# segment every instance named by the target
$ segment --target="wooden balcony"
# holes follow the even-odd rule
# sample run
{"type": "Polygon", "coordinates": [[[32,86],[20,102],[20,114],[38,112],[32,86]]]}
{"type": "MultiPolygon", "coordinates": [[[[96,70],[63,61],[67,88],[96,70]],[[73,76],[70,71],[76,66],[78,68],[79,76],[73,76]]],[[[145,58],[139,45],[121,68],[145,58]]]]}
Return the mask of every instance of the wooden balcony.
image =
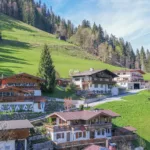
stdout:
{"type": "Polygon", "coordinates": [[[97,139],[93,139],[85,140],[75,141],[62,143],[57,144],[59,143],[54,143],[54,147],[57,149],[64,149],[72,147],[86,146],[92,144],[105,144],[106,142],[106,138],[101,138],[97,139]]]}
{"type": "Polygon", "coordinates": [[[91,124],[81,125],[83,124],[79,125],[62,125],[56,126],[58,125],[53,125],[45,124],[45,127],[49,130],[55,132],[70,131],[74,130],[72,131],[81,130],[90,130],[95,129],[101,127],[101,128],[105,127],[103,128],[112,127],[112,123],[100,123],[98,124],[91,124]]]}
{"type": "MultiPolygon", "coordinates": [[[[107,138],[96,138],[98,139],[94,139],[84,140],[76,141],[61,143],[54,143],[55,148],[58,149],[66,149],[72,147],[76,147],[85,146],[93,144],[101,144],[106,145],[106,142],[107,138]]],[[[135,140],[137,136],[133,134],[133,135],[116,136],[112,136],[111,139],[109,137],[110,141],[111,142],[118,142],[122,140],[131,141],[135,140]]]]}
{"type": "Polygon", "coordinates": [[[96,80],[88,81],[82,81],[83,86],[84,85],[88,85],[89,83],[98,84],[116,84],[116,81],[108,80],[108,81],[97,79],[96,80]]]}
{"type": "Polygon", "coordinates": [[[34,102],[34,96],[6,96],[4,97],[0,97],[0,102],[25,102],[33,100],[34,102]]]}

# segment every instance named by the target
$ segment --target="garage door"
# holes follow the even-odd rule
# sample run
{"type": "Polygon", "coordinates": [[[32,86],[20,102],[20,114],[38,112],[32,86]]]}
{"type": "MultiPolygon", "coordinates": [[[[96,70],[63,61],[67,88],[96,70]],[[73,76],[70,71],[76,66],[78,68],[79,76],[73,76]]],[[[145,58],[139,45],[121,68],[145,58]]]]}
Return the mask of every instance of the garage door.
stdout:
{"type": "Polygon", "coordinates": [[[140,89],[140,84],[134,84],[134,89],[140,89]]]}

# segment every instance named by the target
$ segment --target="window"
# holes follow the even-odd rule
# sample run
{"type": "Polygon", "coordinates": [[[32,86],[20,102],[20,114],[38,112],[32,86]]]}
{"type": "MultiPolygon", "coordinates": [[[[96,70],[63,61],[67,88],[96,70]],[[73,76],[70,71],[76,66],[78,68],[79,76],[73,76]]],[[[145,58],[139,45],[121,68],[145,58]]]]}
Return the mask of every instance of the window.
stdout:
{"type": "Polygon", "coordinates": [[[61,133],[58,133],[57,135],[57,139],[60,139],[61,137],[61,133]]]}
{"type": "Polygon", "coordinates": [[[62,138],[64,138],[64,133],[62,133],[62,138]]]}
{"type": "Polygon", "coordinates": [[[97,88],[98,88],[98,84],[94,84],[94,87],[97,88]]]}
{"type": "Polygon", "coordinates": [[[102,135],[105,135],[105,131],[106,130],[102,129],[102,135]]]}
{"type": "Polygon", "coordinates": [[[108,88],[112,88],[112,85],[108,85],[108,88]]]}
{"type": "MultiPolygon", "coordinates": [[[[81,138],[82,136],[82,132],[76,132],[76,139],[81,138]]],[[[83,137],[87,137],[86,136],[86,132],[83,132],[83,137]]]]}
{"type": "Polygon", "coordinates": [[[86,131],[83,132],[83,136],[85,139],[86,135],[86,131]]]}
{"type": "Polygon", "coordinates": [[[75,78],[75,81],[80,81],[80,78],[75,78]]]}
{"type": "Polygon", "coordinates": [[[79,138],[82,137],[82,132],[79,132],[79,138]]]}
{"type": "Polygon", "coordinates": [[[76,132],[76,139],[78,139],[78,132],[76,132]]]}
{"type": "Polygon", "coordinates": [[[101,133],[99,129],[97,132],[97,135],[101,135],[101,133]]]}

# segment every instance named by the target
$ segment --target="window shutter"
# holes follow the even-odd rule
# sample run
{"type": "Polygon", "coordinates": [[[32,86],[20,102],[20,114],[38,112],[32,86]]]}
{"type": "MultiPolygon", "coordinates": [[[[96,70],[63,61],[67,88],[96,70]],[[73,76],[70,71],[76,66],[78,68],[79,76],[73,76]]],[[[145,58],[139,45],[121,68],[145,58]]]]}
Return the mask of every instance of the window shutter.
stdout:
{"type": "Polygon", "coordinates": [[[78,132],[76,132],[76,139],[78,139],[78,132]]]}
{"type": "Polygon", "coordinates": [[[41,106],[39,102],[38,104],[38,108],[41,109],[41,106]]]}
{"type": "Polygon", "coordinates": [[[83,132],[83,137],[86,137],[86,132],[83,132]]]}

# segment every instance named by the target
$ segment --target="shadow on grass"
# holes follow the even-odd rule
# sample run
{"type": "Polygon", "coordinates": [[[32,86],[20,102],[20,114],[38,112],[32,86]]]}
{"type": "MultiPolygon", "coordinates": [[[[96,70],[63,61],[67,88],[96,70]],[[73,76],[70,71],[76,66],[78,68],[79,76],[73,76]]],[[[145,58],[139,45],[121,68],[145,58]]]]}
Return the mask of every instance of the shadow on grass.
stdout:
{"type": "Polygon", "coordinates": [[[2,48],[0,46],[0,53],[2,54],[3,53],[12,54],[13,53],[17,53],[17,50],[13,50],[2,48]]]}
{"type": "Polygon", "coordinates": [[[36,32],[30,29],[30,28],[23,25],[21,25],[21,22],[12,18],[7,16],[0,13],[0,23],[1,21],[0,26],[0,30],[9,30],[9,31],[14,29],[12,28],[16,28],[17,29],[26,31],[31,32],[36,32]]]}
{"type": "Polygon", "coordinates": [[[2,75],[5,76],[9,76],[14,74],[14,72],[10,69],[8,69],[0,67],[0,77],[2,77],[2,75]]]}
{"type": "Polygon", "coordinates": [[[28,64],[29,66],[29,63],[28,63],[23,59],[18,58],[13,56],[10,56],[6,55],[8,56],[4,55],[1,54],[0,57],[0,63],[15,63],[24,64],[28,64]]]}
{"type": "MultiPolygon", "coordinates": [[[[30,48],[30,44],[29,43],[12,40],[4,39],[0,42],[0,46],[13,46],[19,48],[24,48],[26,49],[30,48]]],[[[0,50],[1,52],[1,47],[0,50]]]]}
{"type": "Polygon", "coordinates": [[[2,45],[2,49],[0,46],[0,63],[13,63],[26,64],[31,65],[27,62],[26,61],[25,59],[24,59],[13,56],[10,54],[14,54],[18,52],[19,52],[20,48],[29,49],[29,47],[30,47],[28,43],[22,42],[11,40],[4,39],[0,44],[1,47],[2,45]],[[9,46],[11,46],[16,48],[16,46],[18,50],[14,50],[6,49],[4,48],[9,46]]]}
{"type": "Polygon", "coordinates": [[[137,147],[141,146],[146,148],[143,149],[146,150],[150,150],[150,141],[148,141],[138,135],[138,139],[134,141],[133,140],[133,144],[137,147]]]}

